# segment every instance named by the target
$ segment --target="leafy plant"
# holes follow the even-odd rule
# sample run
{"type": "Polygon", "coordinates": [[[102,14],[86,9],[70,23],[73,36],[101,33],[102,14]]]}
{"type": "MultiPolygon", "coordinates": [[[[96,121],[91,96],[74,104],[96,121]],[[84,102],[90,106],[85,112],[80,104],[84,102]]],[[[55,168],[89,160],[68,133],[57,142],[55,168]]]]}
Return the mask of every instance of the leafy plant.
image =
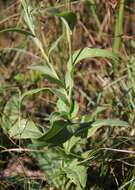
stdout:
{"type": "Polygon", "coordinates": [[[71,12],[59,12],[55,10],[49,10],[49,14],[59,17],[64,27],[64,32],[51,47],[49,51],[45,52],[43,44],[40,40],[36,31],[35,16],[32,8],[27,0],[21,0],[23,11],[23,18],[28,28],[28,31],[17,28],[9,28],[3,31],[17,32],[29,36],[33,41],[37,47],[39,49],[44,60],[44,65],[33,65],[28,68],[36,72],[41,72],[50,83],[56,84],[51,88],[47,87],[29,90],[25,92],[18,97],[12,97],[6,105],[3,114],[2,121],[3,131],[13,139],[30,139],[31,141],[28,146],[30,148],[41,148],[45,147],[47,148],[44,153],[30,153],[37,161],[48,177],[48,183],[55,188],[63,190],[74,189],[81,190],[85,189],[87,178],[87,173],[88,163],[95,155],[90,152],[85,152],[85,148],[87,140],[96,133],[98,129],[104,126],[114,126],[128,127],[128,123],[117,119],[106,119],[98,120],[97,117],[105,108],[98,107],[94,113],[90,115],[85,115],[81,117],[78,116],[79,106],[74,96],[75,89],[74,88],[74,72],[76,64],[84,59],[100,57],[110,59],[114,61],[118,61],[116,55],[108,50],[96,48],[83,48],[72,53],[72,42],[71,44],[72,31],[76,22],[76,15],[71,12]],[[42,91],[49,92],[53,94],[57,97],[57,101],[55,111],[51,113],[48,119],[50,120],[48,130],[39,128],[37,124],[29,118],[23,118],[21,114],[21,109],[24,101],[29,97],[42,91]],[[66,64],[67,68],[65,73],[56,72],[52,59],[53,61],[52,53],[64,37],[65,32],[67,38],[69,53],[69,58],[66,64]],[[63,78],[60,76],[66,76],[63,78]]]}

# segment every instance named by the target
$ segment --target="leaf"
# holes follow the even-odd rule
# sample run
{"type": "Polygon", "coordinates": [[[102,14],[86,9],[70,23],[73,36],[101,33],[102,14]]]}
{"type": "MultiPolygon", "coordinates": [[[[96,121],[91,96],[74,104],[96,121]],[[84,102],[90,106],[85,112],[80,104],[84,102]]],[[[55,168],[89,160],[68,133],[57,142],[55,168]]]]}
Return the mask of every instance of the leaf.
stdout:
{"type": "Polygon", "coordinates": [[[51,115],[50,113],[49,120],[52,126],[53,123],[55,122],[53,121],[65,119],[68,120],[68,116],[67,112],[53,112],[51,115]]]}
{"type": "Polygon", "coordinates": [[[33,95],[42,91],[48,91],[55,95],[63,101],[69,106],[69,102],[68,98],[66,94],[66,91],[63,89],[57,89],[43,88],[39,88],[31,90],[30,90],[22,94],[21,99],[21,103],[25,97],[33,95]]]}
{"type": "Polygon", "coordinates": [[[19,105],[18,98],[17,96],[13,96],[13,98],[12,96],[6,104],[4,108],[4,110],[2,116],[2,126],[5,134],[7,134],[9,129],[12,127],[17,120],[19,116],[19,105]]]}
{"type": "Polygon", "coordinates": [[[35,124],[32,120],[23,119],[22,118],[20,122],[19,119],[12,128],[11,127],[9,131],[8,131],[11,138],[18,139],[36,139],[42,136],[42,134],[38,128],[37,128],[35,124]]]}
{"type": "Polygon", "coordinates": [[[77,186],[77,190],[82,190],[84,189],[86,185],[87,175],[87,168],[85,166],[79,165],[78,164],[76,160],[74,160],[69,166],[64,168],[64,170],[68,178],[77,186]]]}
{"type": "Polygon", "coordinates": [[[70,111],[71,117],[73,119],[76,117],[79,110],[79,106],[77,102],[77,101],[74,100],[72,103],[72,107],[70,111]]]}
{"type": "Polygon", "coordinates": [[[66,87],[69,88],[72,83],[73,83],[72,78],[74,66],[80,61],[87,58],[99,57],[108,58],[116,61],[118,59],[116,55],[108,50],[96,48],[83,48],[85,49],[80,49],[74,52],[74,53],[70,58],[68,61],[67,66],[68,70],[65,81],[66,81],[66,87]]]}
{"type": "Polygon", "coordinates": [[[70,154],[73,147],[75,147],[78,142],[79,145],[80,137],[72,136],[70,139],[63,144],[64,149],[66,153],[66,154],[70,154]]]}
{"type": "Polygon", "coordinates": [[[69,139],[72,135],[68,129],[67,127],[69,124],[68,122],[61,120],[57,120],[59,121],[54,121],[54,124],[53,122],[52,127],[48,132],[38,139],[39,142],[44,141],[44,142],[52,144],[56,146],[57,145],[59,145],[63,143],[69,139]]]}
{"type": "Polygon", "coordinates": [[[48,13],[54,16],[56,16],[64,18],[68,24],[71,30],[73,30],[75,26],[75,25],[77,22],[77,18],[76,14],[70,11],[66,11],[60,12],[60,10],[53,7],[52,7],[48,9],[47,8],[48,13]]]}
{"type": "MultiPolygon", "coordinates": [[[[31,152],[30,153],[32,156],[37,162],[39,166],[45,174],[45,179],[46,179],[48,184],[51,186],[53,186],[58,189],[61,189],[61,187],[63,180],[61,178],[61,159],[63,158],[61,158],[59,153],[54,149],[56,148],[49,148],[48,150],[43,153],[37,152],[39,153],[31,152]]],[[[33,145],[31,146],[28,147],[33,149],[33,145]]],[[[35,147],[36,151],[38,148],[39,147],[35,147]]]]}
{"type": "Polygon", "coordinates": [[[70,107],[65,104],[60,98],[57,102],[57,106],[58,110],[60,113],[64,112],[69,113],[70,111],[70,107]]]}
{"type": "Polygon", "coordinates": [[[72,31],[73,31],[74,28],[77,22],[77,18],[76,14],[70,11],[66,12],[62,12],[57,14],[57,16],[63,17],[65,19],[69,26],[72,31]]]}
{"type": "Polygon", "coordinates": [[[61,88],[62,89],[53,89],[52,92],[58,97],[68,106],[70,106],[70,99],[69,101],[67,93],[65,89],[61,88]]]}
{"type": "Polygon", "coordinates": [[[5,28],[7,29],[0,30],[0,33],[7,32],[16,32],[24,35],[29,36],[35,37],[36,36],[29,31],[23,30],[25,29],[15,28],[5,28]]]}
{"type": "Polygon", "coordinates": [[[88,138],[94,135],[95,132],[100,128],[104,126],[108,126],[119,127],[117,126],[124,127],[129,127],[129,124],[127,122],[117,119],[105,119],[101,120],[98,120],[93,123],[92,126],[88,131],[88,138]]]}
{"type": "Polygon", "coordinates": [[[52,45],[49,50],[49,52],[48,53],[50,58],[51,53],[55,50],[58,45],[63,37],[62,34],[52,45]]]}
{"type": "Polygon", "coordinates": [[[56,76],[56,72],[55,74],[51,69],[52,68],[48,68],[50,67],[43,65],[45,66],[39,65],[41,66],[37,65],[33,65],[29,67],[29,68],[33,70],[38,71],[44,74],[49,81],[54,83],[58,84],[63,87],[64,86],[63,81],[61,81],[57,75],[56,76]]]}
{"type": "MultiPolygon", "coordinates": [[[[74,52],[76,53],[74,53],[72,58],[73,60],[73,65],[77,64],[78,62],[82,60],[87,58],[100,57],[107,58],[115,60],[117,60],[117,56],[115,54],[108,50],[96,48],[83,48],[85,49],[81,49],[74,52]]],[[[71,60],[72,62],[71,57],[68,62],[68,65],[70,65],[71,60]]]]}

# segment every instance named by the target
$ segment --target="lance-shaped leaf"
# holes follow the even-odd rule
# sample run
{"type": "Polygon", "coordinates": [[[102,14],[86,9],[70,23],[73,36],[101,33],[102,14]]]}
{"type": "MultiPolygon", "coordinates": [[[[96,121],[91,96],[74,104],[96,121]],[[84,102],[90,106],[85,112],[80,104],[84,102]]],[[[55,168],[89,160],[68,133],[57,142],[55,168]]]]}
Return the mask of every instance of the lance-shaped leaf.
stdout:
{"type": "Polygon", "coordinates": [[[74,52],[73,56],[71,56],[73,57],[69,59],[68,64],[69,65],[71,65],[71,61],[73,65],[74,65],[80,61],[87,58],[100,57],[107,58],[111,59],[116,60],[118,59],[116,55],[110,51],[108,50],[96,48],[84,48],[80,49],[74,52]]]}
{"type": "Polygon", "coordinates": [[[93,136],[98,129],[104,126],[120,127],[129,127],[129,124],[127,122],[117,119],[105,119],[101,120],[98,120],[94,122],[93,122],[92,126],[88,131],[88,137],[89,137],[93,136]]]}
{"type": "Polygon", "coordinates": [[[62,80],[60,80],[56,73],[54,73],[50,67],[46,65],[47,66],[43,65],[45,66],[39,65],[41,66],[37,65],[33,65],[29,67],[29,68],[33,70],[38,71],[45,75],[45,76],[50,82],[55,83],[63,87],[64,85],[62,80]]]}
{"type": "Polygon", "coordinates": [[[29,96],[33,95],[42,91],[48,91],[55,95],[60,99],[67,105],[68,105],[69,107],[70,103],[68,99],[68,97],[65,90],[63,89],[57,89],[43,88],[39,88],[31,90],[30,90],[22,94],[21,98],[21,102],[28,96],[29,96]]]}
{"type": "Polygon", "coordinates": [[[91,58],[101,57],[111,59],[117,61],[118,61],[118,59],[116,55],[110,51],[108,50],[96,48],[83,48],[85,49],[81,49],[76,51],[75,52],[70,59],[69,59],[67,64],[68,72],[67,72],[65,80],[66,80],[66,85],[67,89],[71,84],[72,86],[73,80],[72,82],[73,78],[72,80],[73,77],[72,77],[74,66],[80,61],[84,59],[91,58]]]}
{"type": "Polygon", "coordinates": [[[29,36],[35,37],[35,35],[29,31],[23,30],[25,29],[15,28],[5,28],[7,29],[0,30],[0,33],[7,32],[16,32],[24,35],[29,36]]]}
{"type": "Polygon", "coordinates": [[[51,144],[57,146],[55,145],[59,145],[63,143],[69,139],[70,137],[71,139],[72,134],[68,129],[69,122],[61,120],[56,120],[58,121],[54,121],[54,124],[53,122],[52,127],[48,132],[38,139],[39,143],[40,142],[44,141],[43,142],[51,144]]]}

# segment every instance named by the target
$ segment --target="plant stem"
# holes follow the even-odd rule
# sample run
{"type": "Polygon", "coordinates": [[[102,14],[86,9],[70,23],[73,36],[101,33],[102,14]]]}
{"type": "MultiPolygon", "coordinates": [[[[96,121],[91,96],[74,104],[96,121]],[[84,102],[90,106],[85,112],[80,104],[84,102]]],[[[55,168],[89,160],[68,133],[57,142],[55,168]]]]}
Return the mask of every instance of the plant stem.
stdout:
{"type": "Polygon", "coordinates": [[[119,8],[118,13],[116,18],[115,29],[115,33],[113,47],[113,52],[119,54],[119,52],[121,45],[121,36],[123,32],[123,28],[124,14],[124,10],[125,0],[120,0],[119,8]]]}
{"type": "Polygon", "coordinates": [[[96,10],[96,4],[95,0],[94,0],[91,6],[90,6],[92,14],[95,20],[97,28],[100,29],[101,24],[98,16],[96,10]]]}

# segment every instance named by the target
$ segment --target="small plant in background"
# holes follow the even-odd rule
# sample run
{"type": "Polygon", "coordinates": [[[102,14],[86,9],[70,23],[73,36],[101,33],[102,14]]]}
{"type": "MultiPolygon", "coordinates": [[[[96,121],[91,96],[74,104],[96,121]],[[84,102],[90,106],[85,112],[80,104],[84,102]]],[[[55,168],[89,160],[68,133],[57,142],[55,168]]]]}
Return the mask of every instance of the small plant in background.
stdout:
{"type": "MultiPolygon", "coordinates": [[[[86,188],[87,178],[87,172],[89,164],[92,163],[97,154],[102,149],[87,150],[86,147],[89,138],[93,136],[99,128],[105,126],[120,127],[124,128],[129,126],[127,122],[117,119],[113,119],[109,118],[105,119],[98,119],[98,115],[104,111],[106,107],[97,106],[92,114],[83,115],[79,114],[79,105],[75,96],[74,77],[75,65],[84,59],[102,57],[110,60],[114,63],[118,62],[118,56],[114,53],[106,49],[92,48],[83,48],[73,52],[72,49],[72,33],[77,19],[75,14],[70,11],[61,12],[59,9],[51,8],[47,10],[49,15],[57,17],[61,22],[63,28],[63,32],[57,40],[51,46],[48,51],[44,51],[44,45],[40,38],[36,29],[36,13],[32,8],[30,1],[25,0],[21,0],[23,19],[28,29],[26,30],[19,28],[9,28],[1,31],[4,32],[15,32],[29,36],[41,54],[40,60],[42,60],[42,64],[33,64],[27,68],[33,71],[40,73],[52,84],[52,87],[45,87],[28,90],[22,94],[19,90],[18,95],[13,95],[10,100],[6,104],[2,116],[2,125],[4,133],[12,139],[17,139],[19,143],[19,147],[21,147],[22,138],[26,143],[27,149],[36,151],[30,151],[31,156],[37,161],[39,166],[45,172],[47,183],[55,189],[68,190],[83,190],[86,188]],[[30,118],[24,117],[22,113],[22,107],[26,105],[29,97],[42,92],[52,94],[57,97],[57,101],[55,105],[54,111],[50,114],[48,118],[47,128],[42,127],[30,118]],[[61,74],[61,71],[57,71],[53,62],[53,53],[58,46],[65,40],[65,34],[67,42],[69,58],[65,65],[66,69],[61,74]]],[[[114,52],[119,49],[120,42],[115,41],[114,52]]]]}

